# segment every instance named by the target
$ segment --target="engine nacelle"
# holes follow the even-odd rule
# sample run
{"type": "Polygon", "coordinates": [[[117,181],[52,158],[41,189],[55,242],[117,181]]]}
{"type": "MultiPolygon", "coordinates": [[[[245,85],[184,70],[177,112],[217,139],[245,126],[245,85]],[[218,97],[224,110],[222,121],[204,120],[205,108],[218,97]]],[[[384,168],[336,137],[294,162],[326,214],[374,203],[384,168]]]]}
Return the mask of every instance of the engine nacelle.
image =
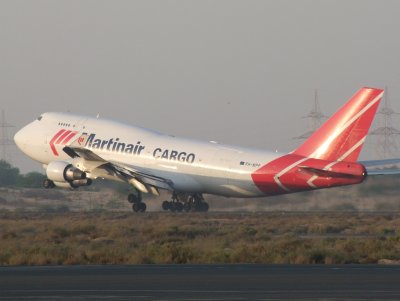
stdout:
{"type": "MultiPolygon", "coordinates": [[[[63,161],[52,161],[47,165],[46,172],[47,177],[51,180],[59,183],[66,182],[70,183],[76,180],[82,180],[86,179],[86,173],[76,168],[71,164],[67,162],[63,161]]],[[[84,185],[80,185],[78,186],[82,186],[84,185]]]]}
{"type": "Polygon", "coordinates": [[[70,182],[63,181],[65,182],[51,182],[54,184],[53,187],[45,187],[48,188],[52,188],[55,186],[61,188],[74,188],[74,189],[78,188],[82,186],[88,186],[92,184],[92,180],[88,178],[85,179],[78,180],[74,180],[70,182]]]}
{"type": "Polygon", "coordinates": [[[73,188],[77,188],[81,186],[88,186],[92,184],[92,180],[88,178],[84,178],[86,179],[74,180],[71,182],[70,181],[70,186],[73,188]]]}

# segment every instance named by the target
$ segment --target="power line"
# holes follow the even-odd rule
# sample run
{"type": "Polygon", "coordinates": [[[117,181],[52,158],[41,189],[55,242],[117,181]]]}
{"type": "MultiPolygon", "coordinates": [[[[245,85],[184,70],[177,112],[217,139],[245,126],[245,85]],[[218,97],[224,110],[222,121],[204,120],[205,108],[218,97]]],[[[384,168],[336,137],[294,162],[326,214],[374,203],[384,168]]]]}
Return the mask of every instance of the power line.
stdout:
{"type": "Polygon", "coordinates": [[[398,149],[397,144],[397,139],[400,135],[400,130],[392,126],[392,118],[396,115],[400,115],[391,108],[390,103],[388,89],[389,88],[385,87],[385,93],[384,102],[382,107],[377,114],[379,115],[380,126],[371,131],[369,135],[376,136],[376,149],[378,154],[382,159],[386,159],[394,157],[398,149]]]}
{"type": "Polygon", "coordinates": [[[319,102],[318,91],[316,88],[314,91],[314,99],[313,106],[310,112],[306,115],[301,118],[310,120],[309,121],[309,128],[310,130],[304,133],[299,136],[292,138],[295,139],[299,139],[303,140],[308,138],[320,127],[322,123],[328,116],[324,115],[321,110],[319,102]]]}

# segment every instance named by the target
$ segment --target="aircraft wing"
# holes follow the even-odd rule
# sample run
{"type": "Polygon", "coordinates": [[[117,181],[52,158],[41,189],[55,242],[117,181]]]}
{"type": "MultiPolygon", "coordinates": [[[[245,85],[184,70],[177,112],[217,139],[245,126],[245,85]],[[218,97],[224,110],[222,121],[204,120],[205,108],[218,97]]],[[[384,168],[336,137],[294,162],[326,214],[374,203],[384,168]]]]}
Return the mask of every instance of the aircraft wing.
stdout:
{"type": "Polygon", "coordinates": [[[400,158],[393,158],[391,159],[375,160],[359,161],[357,162],[367,167],[374,166],[387,165],[391,164],[394,165],[400,163],[400,158]]]}
{"type": "Polygon", "coordinates": [[[124,165],[112,161],[108,163],[108,164],[119,173],[138,180],[143,183],[160,188],[169,190],[173,190],[173,183],[171,180],[156,176],[137,169],[136,167],[128,165],[124,165]]]}
{"type": "Polygon", "coordinates": [[[108,161],[99,156],[90,150],[81,147],[67,146],[62,149],[67,154],[72,158],[81,158],[85,161],[85,165],[91,166],[95,168],[102,168],[108,171],[112,172],[116,175],[121,179],[127,182],[134,180],[132,184],[136,187],[150,186],[169,190],[173,190],[173,183],[171,180],[156,176],[149,173],[134,166],[120,163],[112,161],[108,161]],[[137,180],[140,184],[136,183],[137,180]]]}
{"type": "Polygon", "coordinates": [[[393,165],[400,164],[400,158],[391,158],[393,159],[372,160],[364,161],[360,161],[358,162],[366,167],[368,175],[370,176],[375,175],[391,175],[400,174],[400,169],[398,168],[369,168],[372,167],[389,165],[393,165]]]}
{"type": "Polygon", "coordinates": [[[91,151],[84,148],[68,146],[63,148],[63,151],[72,158],[80,157],[84,159],[85,160],[89,161],[104,162],[102,163],[108,162],[102,158],[91,151]]]}
{"type": "Polygon", "coordinates": [[[367,169],[367,173],[369,176],[378,175],[393,175],[400,174],[400,169],[367,169]]]}

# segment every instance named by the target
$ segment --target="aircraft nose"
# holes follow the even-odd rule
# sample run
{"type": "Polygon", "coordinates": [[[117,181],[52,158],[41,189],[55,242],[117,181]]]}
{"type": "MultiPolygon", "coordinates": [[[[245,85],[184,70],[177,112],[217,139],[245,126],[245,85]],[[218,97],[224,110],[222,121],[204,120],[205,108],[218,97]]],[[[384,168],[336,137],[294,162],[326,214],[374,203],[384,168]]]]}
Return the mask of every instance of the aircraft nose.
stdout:
{"type": "Polygon", "coordinates": [[[26,147],[23,147],[27,144],[28,136],[27,131],[25,126],[24,128],[20,129],[14,136],[14,141],[17,146],[22,150],[26,147]]]}

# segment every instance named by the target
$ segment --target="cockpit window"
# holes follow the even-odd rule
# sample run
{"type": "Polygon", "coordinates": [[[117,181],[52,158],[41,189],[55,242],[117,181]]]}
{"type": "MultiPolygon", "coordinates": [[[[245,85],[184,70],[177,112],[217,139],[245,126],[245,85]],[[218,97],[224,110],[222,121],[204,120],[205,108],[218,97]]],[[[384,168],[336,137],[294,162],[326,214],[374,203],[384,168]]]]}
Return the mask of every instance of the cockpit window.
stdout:
{"type": "Polygon", "coordinates": [[[42,118],[42,116],[39,116],[37,119],[39,122],[42,118]]]}

